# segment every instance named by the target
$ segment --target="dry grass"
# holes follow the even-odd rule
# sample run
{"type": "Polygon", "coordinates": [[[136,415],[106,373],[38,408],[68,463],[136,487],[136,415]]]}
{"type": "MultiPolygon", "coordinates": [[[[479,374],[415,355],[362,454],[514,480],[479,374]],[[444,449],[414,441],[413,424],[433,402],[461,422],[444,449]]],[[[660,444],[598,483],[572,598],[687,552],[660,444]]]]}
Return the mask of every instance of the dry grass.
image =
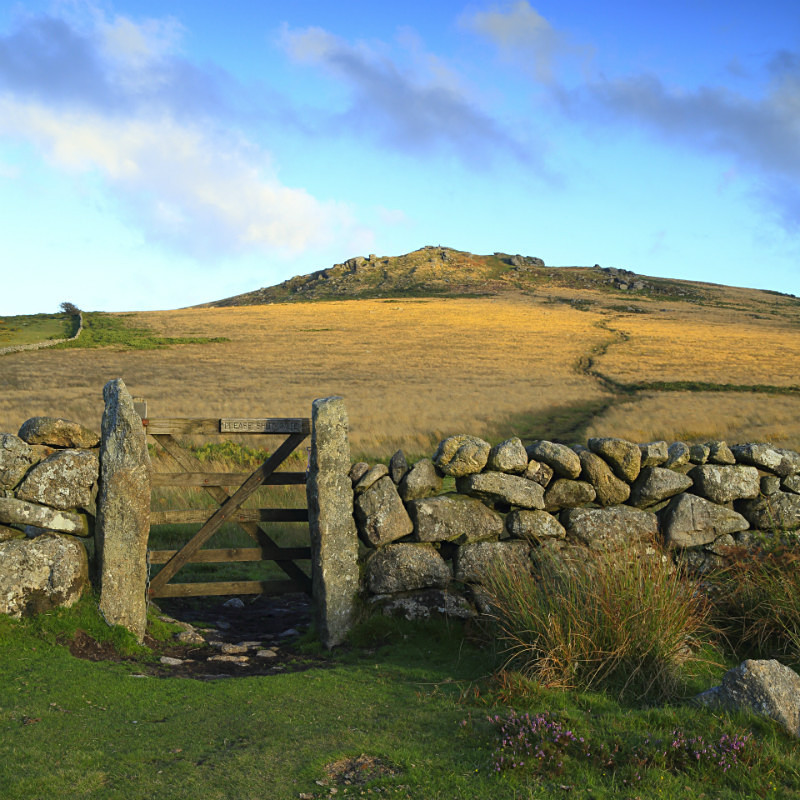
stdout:
{"type": "MultiPolygon", "coordinates": [[[[640,298],[634,304],[648,310],[646,314],[609,313],[608,306],[621,300],[594,292],[559,290],[558,295],[588,300],[588,310],[580,311],[564,303],[547,302],[552,292],[540,291],[536,296],[448,299],[368,300],[132,313],[124,318],[164,336],[226,336],[230,342],[173,346],[158,350],[81,349],[13,354],[0,360],[0,431],[14,431],[31,415],[64,416],[98,428],[102,411],[102,387],[109,378],[122,377],[133,395],[147,398],[150,416],[308,416],[312,399],[337,394],[347,400],[354,455],[385,458],[400,446],[413,456],[431,452],[439,438],[462,431],[495,438],[512,434],[512,417],[543,421],[555,412],[613,398],[576,366],[593,353],[594,368],[623,382],[664,381],[786,385],[799,383],[800,341],[798,314],[776,298],[781,317],[770,314],[769,295],[753,293],[755,313],[640,298]],[[628,334],[624,342],[599,324],[628,334]],[[608,351],[598,354],[597,347],[611,341],[608,351]]],[[[588,435],[617,435],[635,440],[721,438],[733,441],[765,439],[800,448],[800,398],[794,396],[668,392],[617,399],[613,407],[594,421],[588,435]]]]}
{"type": "Polygon", "coordinates": [[[647,393],[640,397],[617,404],[602,415],[594,419],[587,432],[589,436],[614,436],[640,442],[664,439],[669,440],[700,441],[721,439],[729,442],[770,441],[779,446],[800,449],[800,396],[704,392],[668,392],[662,393],[647,393]]]}
{"type": "Polygon", "coordinates": [[[347,399],[353,452],[385,456],[401,445],[413,453],[428,452],[438,438],[460,431],[481,432],[500,419],[519,411],[539,411],[602,396],[592,380],[574,372],[573,365],[583,352],[609,335],[592,326],[593,316],[562,306],[533,305],[523,299],[445,299],[417,301],[354,301],[141,313],[129,315],[132,324],[148,326],[161,335],[225,335],[228,343],[177,346],[157,351],[74,350],[9,356],[3,360],[0,399],[0,430],[15,431],[26,418],[35,414],[63,415],[97,427],[102,409],[101,388],[108,379],[122,376],[133,395],[147,398],[149,416],[308,416],[313,398],[339,394],[347,399]]]}
{"type": "Polygon", "coordinates": [[[764,319],[724,309],[673,308],[665,312],[609,322],[610,326],[627,334],[629,338],[624,344],[611,347],[599,365],[600,372],[624,384],[645,381],[691,381],[748,385],[765,384],[777,386],[800,385],[800,326],[772,319],[764,319]]]}

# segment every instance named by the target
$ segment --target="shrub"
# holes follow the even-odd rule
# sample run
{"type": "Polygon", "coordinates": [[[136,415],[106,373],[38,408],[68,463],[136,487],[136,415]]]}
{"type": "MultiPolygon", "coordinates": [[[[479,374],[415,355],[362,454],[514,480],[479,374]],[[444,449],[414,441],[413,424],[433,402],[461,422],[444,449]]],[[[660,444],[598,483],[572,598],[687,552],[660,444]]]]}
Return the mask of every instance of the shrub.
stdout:
{"type": "Polygon", "coordinates": [[[601,554],[580,562],[549,556],[541,560],[537,576],[499,566],[489,574],[487,586],[495,611],[498,635],[510,654],[505,667],[515,668],[549,688],[611,689],[620,698],[663,700],[676,695],[685,687],[697,661],[691,650],[705,631],[708,610],[703,598],[683,570],[657,557],[621,557],[617,554],[601,554]]]}

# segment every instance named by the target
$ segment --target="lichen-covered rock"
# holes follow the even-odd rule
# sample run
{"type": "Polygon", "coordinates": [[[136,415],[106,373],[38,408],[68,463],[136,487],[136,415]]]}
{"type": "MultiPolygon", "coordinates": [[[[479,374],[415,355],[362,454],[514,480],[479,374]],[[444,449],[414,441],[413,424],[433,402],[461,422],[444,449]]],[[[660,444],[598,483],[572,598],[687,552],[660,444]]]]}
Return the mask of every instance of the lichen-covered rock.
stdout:
{"type": "Polygon", "coordinates": [[[725,465],[732,465],[736,463],[735,457],[725,441],[712,441],[707,443],[709,450],[708,462],[711,463],[725,465]]]}
{"type": "Polygon", "coordinates": [[[150,504],[150,462],[142,420],[134,409],[133,401],[121,379],[114,379],[103,387],[105,406],[102,422],[103,438],[100,455],[100,491],[98,500],[97,531],[96,537],[100,559],[101,581],[100,610],[108,623],[122,625],[134,633],[139,641],[143,641],[146,624],[147,544],[149,534],[150,504]]]}
{"type": "Polygon", "coordinates": [[[668,460],[668,446],[666,441],[661,440],[639,445],[641,456],[641,469],[648,467],[659,466],[668,460]]]}
{"type": "Polygon", "coordinates": [[[724,534],[732,534],[750,527],[747,520],[740,514],[728,508],[718,505],[698,496],[687,494],[683,494],[673,498],[661,513],[661,523],[666,543],[671,547],[688,548],[708,544],[724,534]]]}
{"type": "Polygon", "coordinates": [[[413,530],[413,524],[402,502],[395,485],[391,478],[386,474],[364,492],[356,495],[354,505],[356,522],[361,539],[373,547],[380,547],[410,534],[413,530]]]}
{"type": "Polygon", "coordinates": [[[760,486],[759,473],[755,467],[736,465],[735,466],[707,464],[693,468],[688,475],[693,481],[695,493],[718,504],[723,504],[739,499],[751,499],[759,496],[760,486]]]}
{"type": "Polygon", "coordinates": [[[499,472],[487,472],[467,476],[457,479],[456,486],[459,493],[469,495],[491,503],[498,503],[530,509],[544,509],[544,488],[537,483],[518,476],[499,472]]]}
{"type": "Polygon", "coordinates": [[[29,419],[23,424],[18,433],[19,437],[29,444],[42,444],[54,447],[75,448],[83,449],[96,447],[99,443],[100,437],[97,433],[75,422],[59,418],[47,417],[34,417],[29,419]]]}
{"type": "Polygon", "coordinates": [[[572,508],[561,512],[561,521],[566,530],[568,539],[580,543],[593,550],[604,551],[614,551],[634,545],[649,544],[655,541],[658,530],[658,522],[655,514],[626,506],[621,505],[602,509],[580,508],[572,508]]]}
{"type": "Polygon", "coordinates": [[[626,482],[616,477],[606,462],[599,456],[588,450],[584,450],[579,453],[582,468],[581,479],[592,484],[596,493],[596,502],[603,506],[617,505],[625,502],[630,495],[631,489],[626,482]]]}
{"type": "Polygon", "coordinates": [[[371,594],[387,594],[410,591],[426,588],[444,588],[451,581],[451,572],[449,567],[431,544],[389,544],[379,549],[368,559],[366,567],[366,581],[371,594]]]}
{"type": "Polygon", "coordinates": [[[499,472],[513,474],[519,474],[524,472],[528,466],[528,457],[524,446],[519,438],[513,437],[493,447],[489,454],[486,469],[499,472]]]}
{"type": "Polygon", "coordinates": [[[651,506],[676,495],[684,491],[693,485],[692,479],[687,476],[663,467],[648,467],[643,470],[633,485],[629,502],[635,507],[644,508],[651,506]]]}
{"type": "Polygon", "coordinates": [[[399,484],[402,479],[408,470],[408,464],[404,452],[400,449],[394,453],[390,460],[389,467],[389,475],[395,484],[399,484]]]}
{"type": "Polygon", "coordinates": [[[736,712],[745,711],[774,720],[794,737],[800,736],[800,676],[788,667],[775,660],[747,660],[725,673],[721,684],[694,697],[697,703],[710,708],[736,712]]]}
{"type": "Polygon", "coordinates": [[[663,463],[663,467],[669,469],[677,469],[688,463],[690,458],[690,449],[687,443],[678,441],[671,444],[668,449],[668,459],[663,463]]]}
{"type": "Polygon", "coordinates": [[[389,475],[389,471],[386,465],[379,463],[368,469],[359,479],[354,486],[354,492],[357,496],[370,488],[381,479],[389,475]]]}
{"type": "Polygon", "coordinates": [[[463,596],[445,590],[435,589],[428,589],[404,594],[384,594],[371,597],[368,602],[371,608],[379,608],[384,616],[402,617],[407,620],[421,620],[433,617],[467,620],[476,617],[476,611],[463,596]]]}
{"type": "Polygon", "coordinates": [[[64,510],[75,508],[83,508],[92,511],[94,507],[93,488],[97,482],[99,470],[99,459],[96,451],[67,449],[57,451],[43,461],[32,467],[16,491],[16,495],[20,499],[64,510]]]}
{"type": "Polygon", "coordinates": [[[800,475],[791,475],[793,476],[788,476],[781,481],[780,486],[788,492],[800,494],[800,475]]]}
{"type": "Polygon", "coordinates": [[[556,475],[569,479],[575,479],[579,477],[581,470],[580,460],[577,454],[570,448],[564,445],[543,440],[538,440],[527,446],[526,451],[528,458],[541,462],[551,467],[556,475]]]}
{"type": "Polygon", "coordinates": [[[800,528],[800,495],[784,492],[777,492],[766,497],[740,501],[736,503],[736,508],[749,522],[752,528],[764,530],[793,531],[800,528]]]}
{"type": "Polygon", "coordinates": [[[435,497],[411,501],[406,505],[414,526],[414,537],[416,541],[423,542],[451,541],[459,544],[500,537],[504,528],[504,521],[501,515],[487,507],[477,499],[458,494],[446,494],[435,497]]]}
{"type": "Polygon", "coordinates": [[[778,476],[771,474],[765,474],[760,476],[759,483],[761,495],[762,494],[766,496],[773,494],[781,490],[782,487],[781,480],[778,476]]]}
{"type": "Polygon", "coordinates": [[[7,541],[12,539],[25,538],[25,533],[17,528],[9,527],[4,525],[0,525],[0,542],[7,541]]]}
{"type": "Polygon", "coordinates": [[[435,466],[442,474],[456,477],[481,472],[486,465],[491,448],[487,442],[477,437],[462,434],[450,437],[440,442],[433,459],[435,466]]]}
{"type": "Polygon", "coordinates": [[[318,633],[324,646],[330,649],[344,641],[354,621],[359,588],[358,539],[354,518],[352,481],[349,476],[350,454],[348,439],[348,420],[343,398],[335,396],[313,400],[312,406],[312,436],[308,478],[306,486],[312,557],[313,596],[318,633]]]}
{"type": "Polygon", "coordinates": [[[454,561],[454,576],[456,580],[466,583],[483,583],[492,570],[498,568],[505,568],[511,570],[530,571],[530,545],[527,541],[519,540],[510,541],[495,541],[479,542],[463,545],[458,548],[454,561]]]}
{"type": "Polygon", "coordinates": [[[560,478],[551,483],[544,494],[545,511],[556,511],[561,509],[581,506],[594,501],[596,496],[596,492],[593,486],[587,482],[560,478]]]}
{"type": "Polygon", "coordinates": [[[19,618],[46,611],[59,606],[71,606],[80,596],[88,582],[88,562],[85,548],[79,541],[68,536],[44,535],[31,539],[16,539],[0,542],[0,562],[4,566],[0,572],[0,612],[19,618]]]}
{"type": "Polygon", "coordinates": [[[745,443],[747,444],[736,445],[731,448],[737,462],[751,465],[783,477],[800,472],[800,455],[793,451],[776,448],[766,443],[745,443]]]}
{"type": "Polygon", "coordinates": [[[641,452],[638,445],[628,441],[616,438],[589,438],[588,444],[589,449],[608,463],[619,478],[629,483],[633,482],[639,474],[641,467],[641,452]]]}
{"type": "Polygon", "coordinates": [[[553,468],[543,462],[538,461],[531,459],[522,475],[522,477],[535,482],[546,488],[553,478],[554,474],[553,468]]]}
{"type": "Polygon", "coordinates": [[[433,496],[441,490],[442,484],[442,479],[437,472],[432,460],[428,458],[423,458],[416,462],[401,480],[399,487],[400,496],[405,501],[409,501],[433,496]]]}
{"type": "Polygon", "coordinates": [[[86,515],[66,511],[58,510],[10,497],[0,497],[0,522],[12,525],[33,526],[37,528],[72,534],[78,536],[88,536],[90,531],[86,515]]]}
{"type": "Polygon", "coordinates": [[[505,525],[510,536],[514,538],[531,540],[537,542],[549,539],[565,539],[566,531],[556,517],[544,511],[519,509],[513,511],[506,516],[505,525]]]}
{"type": "Polygon", "coordinates": [[[366,475],[370,468],[370,465],[366,462],[356,462],[351,467],[349,471],[349,476],[354,487],[359,482],[364,475],[366,475]]]}
{"type": "Polygon", "coordinates": [[[34,462],[33,451],[30,445],[20,438],[11,434],[0,434],[0,488],[14,488],[22,479],[34,462]]]}
{"type": "Polygon", "coordinates": [[[707,463],[710,455],[710,448],[707,444],[698,443],[690,446],[690,462],[694,464],[701,465],[707,463]]]}

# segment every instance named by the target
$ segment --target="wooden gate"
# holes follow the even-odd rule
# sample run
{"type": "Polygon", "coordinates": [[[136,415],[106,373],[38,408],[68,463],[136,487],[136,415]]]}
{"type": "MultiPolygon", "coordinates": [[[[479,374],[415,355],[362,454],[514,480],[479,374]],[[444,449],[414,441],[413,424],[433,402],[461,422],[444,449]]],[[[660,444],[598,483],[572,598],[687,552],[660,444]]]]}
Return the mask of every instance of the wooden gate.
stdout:
{"type": "Polygon", "coordinates": [[[151,511],[151,524],[203,523],[201,529],[179,550],[148,550],[148,563],[164,565],[149,583],[148,598],[204,595],[275,594],[301,591],[311,594],[311,579],[294,561],[310,558],[310,547],[280,548],[258,523],[271,522],[308,522],[308,508],[244,509],[241,504],[261,486],[306,484],[306,472],[276,472],[277,468],[310,434],[310,420],[305,418],[231,419],[148,419],[143,405],[142,421],[146,431],[182,471],[171,473],[153,473],[152,488],[164,486],[181,487],[202,487],[219,506],[215,511],[188,509],[151,511]],[[203,463],[179,444],[175,436],[211,434],[250,434],[254,433],[286,435],[286,439],[267,460],[251,473],[214,473],[207,471],[203,463]],[[273,561],[288,577],[283,581],[219,581],[200,583],[168,583],[186,563],[248,562],[273,561]],[[224,523],[236,523],[258,544],[256,548],[201,549],[224,523]],[[231,494],[225,487],[238,486],[231,494]]]}

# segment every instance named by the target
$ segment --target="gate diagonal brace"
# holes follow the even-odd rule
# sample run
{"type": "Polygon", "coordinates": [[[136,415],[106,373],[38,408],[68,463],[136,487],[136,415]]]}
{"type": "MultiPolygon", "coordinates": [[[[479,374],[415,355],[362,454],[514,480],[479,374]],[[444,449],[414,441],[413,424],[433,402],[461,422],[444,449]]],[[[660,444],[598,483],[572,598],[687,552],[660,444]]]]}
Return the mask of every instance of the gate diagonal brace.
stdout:
{"type": "MultiPolygon", "coordinates": [[[[297,433],[289,436],[266,462],[257,468],[232,496],[223,487],[203,487],[221,506],[186,545],[171,558],[151,581],[149,593],[153,595],[160,591],[181,567],[185,565],[219,528],[244,502],[307,437],[307,433],[297,433]]],[[[183,449],[171,434],[152,434],[154,438],[183,469],[204,471],[202,462],[183,449]]],[[[271,559],[303,590],[310,594],[312,581],[291,559],[271,559]]],[[[266,549],[280,550],[277,544],[255,523],[237,522],[240,527],[266,549]]]]}

